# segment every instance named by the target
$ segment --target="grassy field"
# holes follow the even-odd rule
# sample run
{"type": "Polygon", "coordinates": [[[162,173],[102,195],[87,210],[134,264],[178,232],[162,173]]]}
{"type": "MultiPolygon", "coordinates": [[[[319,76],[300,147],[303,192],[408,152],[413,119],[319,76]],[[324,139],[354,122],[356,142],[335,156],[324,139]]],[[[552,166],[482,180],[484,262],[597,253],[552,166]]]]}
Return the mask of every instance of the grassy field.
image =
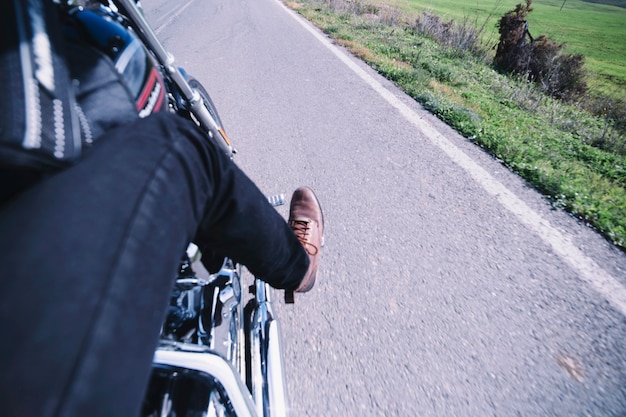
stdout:
{"type": "MultiPolygon", "coordinates": [[[[597,0],[623,6],[585,2],[581,0],[540,0],[533,0],[534,10],[529,16],[531,34],[535,37],[544,34],[556,41],[566,44],[566,53],[582,53],[586,58],[586,67],[589,72],[589,85],[593,89],[626,99],[626,0],[597,0]]],[[[484,40],[491,46],[497,45],[498,36],[496,25],[499,18],[523,0],[369,0],[374,4],[391,4],[408,13],[418,13],[424,11],[429,11],[447,20],[452,19],[459,22],[465,19],[485,27],[484,40]]]]}
{"type": "Polygon", "coordinates": [[[576,106],[560,102],[540,93],[534,85],[499,74],[486,61],[464,51],[443,45],[421,34],[392,12],[387,4],[377,7],[369,7],[352,0],[298,0],[286,3],[313,22],[337,42],[347,48],[460,133],[485,149],[547,196],[555,207],[564,209],[596,228],[617,245],[626,249],[626,139],[622,131],[613,129],[607,120],[590,115],[576,106]],[[600,141],[615,141],[612,147],[598,148],[600,141]]]}

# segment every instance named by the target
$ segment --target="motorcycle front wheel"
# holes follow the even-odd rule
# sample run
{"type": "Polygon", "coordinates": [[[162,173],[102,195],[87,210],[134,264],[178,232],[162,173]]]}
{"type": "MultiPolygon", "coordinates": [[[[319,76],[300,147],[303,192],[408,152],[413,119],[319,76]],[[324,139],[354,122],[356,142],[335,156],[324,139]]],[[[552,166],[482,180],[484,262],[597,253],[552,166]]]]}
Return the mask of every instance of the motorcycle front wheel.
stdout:
{"type": "Polygon", "coordinates": [[[196,79],[192,77],[188,77],[187,81],[190,86],[199,93],[203,100],[207,109],[219,127],[223,129],[223,125],[221,119],[219,115],[216,107],[211,98],[209,94],[201,83],[196,79]]]}

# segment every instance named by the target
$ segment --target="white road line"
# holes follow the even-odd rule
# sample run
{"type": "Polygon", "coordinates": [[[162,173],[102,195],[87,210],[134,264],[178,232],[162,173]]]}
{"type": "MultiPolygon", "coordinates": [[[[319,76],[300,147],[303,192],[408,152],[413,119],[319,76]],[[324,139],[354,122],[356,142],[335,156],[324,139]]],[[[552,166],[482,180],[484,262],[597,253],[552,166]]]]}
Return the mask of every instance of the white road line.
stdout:
{"type": "Polygon", "coordinates": [[[614,277],[602,268],[573,244],[571,236],[556,229],[523,201],[441,134],[426,120],[421,117],[379,82],[359,66],[341,50],[331,43],[327,37],[323,35],[307,21],[285,6],[280,0],[276,0],[289,14],[354,72],[384,98],[387,102],[398,110],[402,115],[471,176],[479,184],[499,201],[501,205],[514,214],[518,219],[532,230],[546,243],[551,246],[555,253],[579,273],[580,277],[604,297],[613,307],[626,316],[626,288],[614,277]]]}
{"type": "Polygon", "coordinates": [[[194,0],[189,0],[187,3],[182,6],[177,8],[171,12],[170,11],[171,15],[167,20],[161,24],[155,29],[154,30],[155,34],[159,33],[166,27],[185,10],[194,0]]]}

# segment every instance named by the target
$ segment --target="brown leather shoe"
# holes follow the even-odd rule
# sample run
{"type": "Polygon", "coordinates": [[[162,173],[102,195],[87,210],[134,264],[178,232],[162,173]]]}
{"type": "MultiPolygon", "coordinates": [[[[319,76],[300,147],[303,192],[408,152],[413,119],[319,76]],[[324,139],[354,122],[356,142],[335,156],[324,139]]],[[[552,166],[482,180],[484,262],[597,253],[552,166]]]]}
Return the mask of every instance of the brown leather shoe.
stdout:
{"type": "Polygon", "coordinates": [[[309,256],[310,264],[308,270],[296,291],[297,292],[307,292],[313,287],[315,282],[321,250],[323,243],[323,231],[324,227],[323,214],[319,203],[315,195],[311,189],[307,187],[299,187],[293,194],[290,206],[290,213],[288,223],[300,241],[309,256]]]}

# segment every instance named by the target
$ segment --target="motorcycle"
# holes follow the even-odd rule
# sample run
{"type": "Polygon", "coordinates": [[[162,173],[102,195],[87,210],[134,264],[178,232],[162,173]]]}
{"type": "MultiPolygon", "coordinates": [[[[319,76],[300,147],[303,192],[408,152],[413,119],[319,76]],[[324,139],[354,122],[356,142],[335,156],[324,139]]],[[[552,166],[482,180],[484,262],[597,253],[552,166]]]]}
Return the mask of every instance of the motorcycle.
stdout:
{"type": "MultiPolygon", "coordinates": [[[[243,288],[242,268],[230,259],[224,259],[218,272],[202,276],[195,272],[195,263],[200,257],[198,248],[190,244],[181,264],[165,322],[162,327],[159,345],[154,354],[152,377],[143,403],[142,416],[189,416],[283,417],[287,414],[287,399],[282,358],[282,349],[279,323],[272,309],[269,285],[256,276],[247,296],[243,288]]],[[[85,2],[66,1],[67,12],[83,29],[84,34],[114,61],[116,68],[135,96],[138,113],[143,117],[155,111],[169,111],[186,116],[206,132],[207,140],[214,141],[231,159],[236,152],[223,127],[213,101],[200,83],[176,65],[174,57],[167,52],[144,17],[140,3],[134,0],[102,0],[85,2]]],[[[284,197],[280,195],[268,198],[273,205],[284,204],[284,197]]]]}

